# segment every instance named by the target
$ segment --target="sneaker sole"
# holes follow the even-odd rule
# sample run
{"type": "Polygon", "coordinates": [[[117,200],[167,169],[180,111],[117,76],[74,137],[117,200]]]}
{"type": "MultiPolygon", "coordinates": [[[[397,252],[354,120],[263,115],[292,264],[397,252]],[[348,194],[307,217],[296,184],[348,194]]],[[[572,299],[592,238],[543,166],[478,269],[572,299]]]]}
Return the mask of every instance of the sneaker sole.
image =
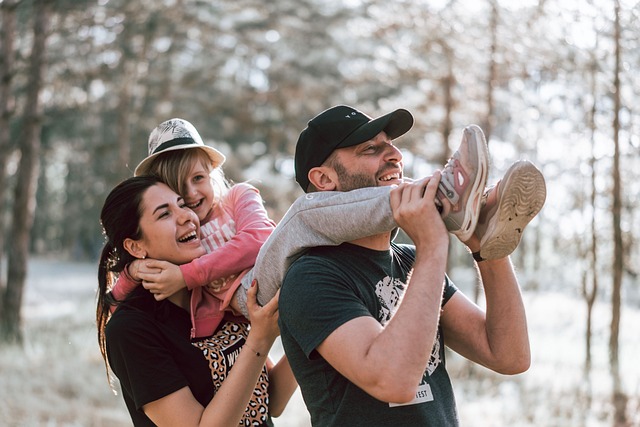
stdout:
{"type": "Polygon", "coordinates": [[[457,236],[463,242],[468,240],[472,236],[476,226],[480,212],[482,196],[488,177],[488,150],[483,131],[476,125],[470,125],[464,128],[464,132],[470,140],[474,142],[478,152],[478,171],[472,186],[472,193],[477,197],[469,197],[464,208],[465,213],[463,222],[461,226],[458,230],[451,231],[451,233],[457,236]]]}
{"type": "Polygon", "coordinates": [[[484,237],[481,242],[480,255],[483,259],[489,260],[503,258],[511,254],[519,244],[525,227],[538,213],[543,206],[546,198],[546,186],[543,174],[529,161],[518,161],[512,167],[504,187],[504,192],[499,203],[497,214],[491,219],[484,237]]]}

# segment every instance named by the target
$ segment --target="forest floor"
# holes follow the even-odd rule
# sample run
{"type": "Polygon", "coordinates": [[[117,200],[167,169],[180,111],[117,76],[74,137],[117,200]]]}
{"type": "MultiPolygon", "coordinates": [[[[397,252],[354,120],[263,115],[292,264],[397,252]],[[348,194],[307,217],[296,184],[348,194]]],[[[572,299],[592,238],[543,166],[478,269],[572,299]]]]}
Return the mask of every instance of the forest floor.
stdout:
{"type": "MultiPolygon", "coordinates": [[[[28,279],[24,297],[23,313],[25,342],[23,347],[7,346],[0,348],[0,424],[7,427],[42,426],[130,426],[130,420],[121,397],[110,390],[98,348],[94,323],[96,276],[95,264],[36,259],[30,262],[28,279]]],[[[585,312],[584,303],[569,292],[527,291],[524,296],[528,316],[532,353],[532,367],[527,373],[515,376],[501,376],[467,362],[450,352],[447,361],[455,391],[461,425],[467,427],[539,426],[552,427],[602,427],[614,425],[607,349],[610,315],[607,302],[596,303],[594,314],[593,367],[589,374],[584,371],[584,342],[585,312]]],[[[640,426],[640,340],[637,327],[640,323],[640,308],[623,306],[620,340],[620,362],[623,386],[627,399],[628,426],[640,426]]],[[[298,390],[282,416],[274,420],[276,427],[309,427],[309,418],[298,390]]],[[[462,274],[455,280],[458,285],[473,276],[462,274]]],[[[277,358],[283,350],[276,345],[272,354],[277,358]]]]}

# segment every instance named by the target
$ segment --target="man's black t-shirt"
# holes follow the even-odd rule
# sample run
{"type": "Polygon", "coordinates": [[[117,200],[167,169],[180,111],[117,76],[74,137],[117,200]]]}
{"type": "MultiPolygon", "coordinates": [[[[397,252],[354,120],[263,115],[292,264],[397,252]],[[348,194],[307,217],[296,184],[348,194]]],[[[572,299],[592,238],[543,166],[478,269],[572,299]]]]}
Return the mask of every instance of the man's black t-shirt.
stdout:
{"type": "MultiPolygon", "coordinates": [[[[411,270],[415,259],[415,247],[393,244],[390,251],[376,251],[349,244],[343,244],[337,247],[325,247],[313,248],[290,267],[283,284],[279,301],[281,335],[284,348],[300,386],[314,426],[457,426],[458,422],[453,390],[445,367],[443,335],[440,329],[427,367],[415,398],[412,402],[400,405],[377,400],[342,376],[315,351],[316,347],[342,324],[360,316],[372,316],[384,325],[397,309],[407,286],[407,277],[411,270]]],[[[444,305],[457,290],[445,276],[444,305]]]]}

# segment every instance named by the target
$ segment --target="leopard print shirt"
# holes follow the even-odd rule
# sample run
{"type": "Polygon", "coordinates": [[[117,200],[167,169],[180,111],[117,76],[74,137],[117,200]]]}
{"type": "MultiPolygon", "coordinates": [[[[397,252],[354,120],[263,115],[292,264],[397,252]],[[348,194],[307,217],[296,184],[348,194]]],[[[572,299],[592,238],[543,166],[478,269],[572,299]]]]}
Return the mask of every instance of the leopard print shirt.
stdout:
{"type": "MultiPolygon", "coordinates": [[[[236,361],[245,342],[250,328],[248,324],[225,322],[212,336],[192,344],[202,351],[209,365],[215,390],[217,392],[236,361]]],[[[269,383],[266,365],[264,365],[251,398],[239,426],[267,426],[271,425],[268,409],[269,400],[268,387],[269,383]]]]}

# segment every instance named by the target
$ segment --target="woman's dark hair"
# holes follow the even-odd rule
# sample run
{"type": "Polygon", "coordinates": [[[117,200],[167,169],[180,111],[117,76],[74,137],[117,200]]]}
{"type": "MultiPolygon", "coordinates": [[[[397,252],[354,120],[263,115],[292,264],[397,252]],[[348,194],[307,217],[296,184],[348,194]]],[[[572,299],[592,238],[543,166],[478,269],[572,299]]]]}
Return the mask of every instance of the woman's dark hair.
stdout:
{"type": "Polygon", "coordinates": [[[141,176],[127,179],[116,186],[106,198],[101,212],[100,219],[106,241],[100,257],[98,269],[98,287],[96,318],[99,347],[104,360],[108,379],[110,379],[106,348],[105,326],[110,316],[110,307],[117,302],[111,295],[110,291],[117,278],[117,274],[123,271],[127,265],[136,259],[124,249],[124,240],[130,238],[136,240],[141,238],[141,233],[139,225],[142,214],[142,203],[144,194],[149,188],[161,183],[157,178],[149,176],[141,176]]]}

